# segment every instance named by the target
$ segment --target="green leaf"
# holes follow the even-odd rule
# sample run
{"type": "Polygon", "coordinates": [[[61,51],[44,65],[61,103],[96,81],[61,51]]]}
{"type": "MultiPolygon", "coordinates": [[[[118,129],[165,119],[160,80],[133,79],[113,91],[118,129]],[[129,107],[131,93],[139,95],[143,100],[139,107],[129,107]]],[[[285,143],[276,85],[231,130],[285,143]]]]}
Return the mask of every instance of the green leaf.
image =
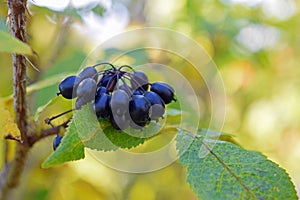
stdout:
{"type": "MultiPolygon", "coordinates": [[[[102,151],[113,151],[118,149],[119,147],[124,148],[131,148],[143,143],[145,140],[144,138],[134,137],[123,132],[116,130],[111,124],[108,120],[104,119],[99,122],[95,114],[91,105],[83,106],[81,110],[76,111],[73,117],[73,120],[75,124],[80,137],[85,147],[102,151]]],[[[141,130],[137,132],[142,132],[141,130]]]]}
{"type": "MultiPolygon", "coordinates": [[[[113,151],[118,149],[119,147],[124,148],[131,148],[143,143],[147,139],[145,138],[135,137],[119,131],[112,127],[109,121],[104,119],[99,122],[94,112],[91,104],[83,106],[80,110],[76,110],[70,123],[66,133],[57,149],[52,153],[42,165],[43,168],[46,168],[69,161],[77,160],[83,158],[84,158],[84,147],[86,147],[97,150],[102,151],[113,151]]],[[[54,99],[55,100],[50,101],[46,106],[41,108],[43,110],[53,104],[58,100],[54,99]]],[[[158,125],[152,125],[152,131],[157,129],[158,125]]],[[[151,133],[146,131],[144,134],[149,134],[151,133]]]]}
{"type": "Polygon", "coordinates": [[[34,51],[32,50],[30,46],[17,39],[13,37],[8,33],[4,31],[0,30],[0,51],[9,53],[13,53],[30,55],[34,55],[34,51]]]}
{"type": "Polygon", "coordinates": [[[213,199],[298,199],[294,186],[285,170],[281,168],[275,163],[269,160],[265,156],[258,152],[243,149],[229,142],[207,139],[200,135],[194,136],[180,129],[176,139],[177,143],[176,146],[179,152],[179,160],[181,164],[187,168],[187,180],[199,198],[212,200],[213,199]],[[203,148],[207,149],[207,154],[202,153],[203,148]]]}
{"type": "Polygon", "coordinates": [[[105,151],[109,151],[116,150],[118,147],[113,144],[106,136],[103,131],[102,127],[100,125],[91,105],[92,104],[88,104],[88,105],[83,106],[81,110],[77,110],[74,115],[72,120],[75,125],[78,132],[78,134],[85,147],[87,147],[93,149],[105,151]]]}
{"type": "Polygon", "coordinates": [[[134,137],[129,135],[122,131],[123,132],[121,132],[117,130],[113,127],[111,126],[109,126],[104,129],[104,132],[107,137],[111,142],[117,146],[122,148],[126,148],[130,149],[130,148],[138,146],[140,144],[144,143],[145,139],[145,138],[134,137]]]}
{"type": "Polygon", "coordinates": [[[230,134],[217,131],[205,129],[198,129],[198,133],[204,137],[207,138],[217,140],[227,141],[234,144],[238,145],[236,141],[234,139],[234,135],[230,134]]]}
{"type": "Polygon", "coordinates": [[[69,126],[65,135],[62,139],[60,144],[56,150],[42,163],[42,168],[47,168],[51,167],[55,165],[61,164],[68,161],[73,161],[81,159],[85,157],[84,152],[84,146],[79,137],[78,134],[75,124],[72,120],[69,124],[69,126]]]}

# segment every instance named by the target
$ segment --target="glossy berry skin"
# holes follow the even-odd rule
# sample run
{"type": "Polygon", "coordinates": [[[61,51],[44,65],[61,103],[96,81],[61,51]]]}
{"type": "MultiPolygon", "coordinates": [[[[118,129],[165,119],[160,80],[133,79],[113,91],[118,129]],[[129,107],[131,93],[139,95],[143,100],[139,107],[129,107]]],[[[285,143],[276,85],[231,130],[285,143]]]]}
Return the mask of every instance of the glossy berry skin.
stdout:
{"type": "Polygon", "coordinates": [[[173,100],[177,101],[176,100],[174,97],[174,89],[169,85],[163,82],[156,82],[152,84],[150,89],[151,91],[156,93],[161,97],[165,104],[167,104],[171,102],[173,100]]]}
{"type": "Polygon", "coordinates": [[[127,85],[122,84],[119,88],[120,89],[126,92],[128,96],[131,96],[132,92],[132,89],[127,85]]]}
{"type": "Polygon", "coordinates": [[[163,116],[163,115],[165,111],[165,106],[164,102],[158,94],[154,92],[150,91],[144,94],[144,97],[148,99],[151,104],[152,111],[150,117],[152,120],[156,120],[163,116]]]}
{"type": "Polygon", "coordinates": [[[148,90],[149,84],[148,78],[144,72],[140,71],[135,71],[132,75],[132,76],[130,81],[133,89],[142,88],[146,91],[148,90]]]}
{"type": "Polygon", "coordinates": [[[91,78],[95,80],[97,83],[98,77],[98,73],[96,69],[94,67],[90,66],[90,67],[83,68],[79,73],[78,75],[78,79],[77,82],[79,83],[83,80],[87,78],[91,78]]]}
{"type": "Polygon", "coordinates": [[[83,101],[88,102],[94,100],[96,91],[96,83],[94,79],[90,78],[87,78],[80,82],[80,83],[77,88],[76,92],[78,97],[81,98],[82,98],[83,101]]]}
{"type": "Polygon", "coordinates": [[[77,98],[75,103],[75,107],[77,110],[81,109],[81,108],[85,103],[81,98],[77,98]]]}
{"type": "Polygon", "coordinates": [[[149,120],[149,113],[151,108],[151,104],[144,96],[140,95],[133,95],[132,98],[129,103],[129,111],[131,118],[134,123],[141,123],[145,122],[149,120]]]}
{"type": "Polygon", "coordinates": [[[144,91],[146,90],[139,88],[133,91],[133,95],[142,95],[146,92],[144,91]]]}
{"type": "Polygon", "coordinates": [[[77,78],[77,76],[69,76],[64,79],[63,79],[59,85],[59,91],[61,91],[57,94],[59,95],[60,93],[64,98],[69,99],[75,98],[76,96],[76,89],[75,82],[77,78]],[[74,89],[74,93],[73,95],[73,91],[74,89]]]}
{"type": "Polygon", "coordinates": [[[105,118],[110,116],[111,115],[111,111],[109,103],[111,99],[111,96],[105,93],[104,93],[99,97],[98,97],[95,99],[94,108],[96,114],[98,118],[105,118]]]}
{"type": "Polygon", "coordinates": [[[62,136],[58,135],[57,134],[53,141],[53,150],[56,150],[59,145],[61,142],[62,136]]]}
{"type": "Polygon", "coordinates": [[[120,115],[120,116],[128,112],[128,109],[129,97],[125,91],[120,89],[113,91],[112,93],[111,102],[110,100],[110,105],[112,112],[113,115],[120,115]]]}
{"type": "Polygon", "coordinates": [[[101,86],[97,88],[97,92],[96,93],[95,98],[99,97],[104,93],[106,93],[106,88],[101,86]]]}

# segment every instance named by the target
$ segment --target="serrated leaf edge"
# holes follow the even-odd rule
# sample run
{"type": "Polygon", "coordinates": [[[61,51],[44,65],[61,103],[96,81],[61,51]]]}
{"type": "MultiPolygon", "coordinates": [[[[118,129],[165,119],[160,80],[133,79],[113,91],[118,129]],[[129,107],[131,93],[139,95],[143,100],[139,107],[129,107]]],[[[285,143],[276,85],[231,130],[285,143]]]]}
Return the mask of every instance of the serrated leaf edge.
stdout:
{"type": "MultiPolygon", "coordinates": [[[[190,136],[193,140],[190,144],[190,145],[185,148],[185,152],[182,153],[179,157],[180,157],[190,148],[192,144],[195,140],[200,143],[208,150],[210,154],[214,156],[223,167],[235,178],[238,182],[252,197],[252,198],[257,199],[256,195],[252,192],[252,190],[248,188],[244,182],[230,169],[231,168],[224,163],[218,155],[217,155],[207,146],[205,142],[200,139],[202,139],[206,141],[211,141],[221,143],[229,143],[235,146],[239,146],[229,142],[217,140],[210,139],[206,139],[203,135],[200,135],[194,134],[188,131],[178,128],[177,127],[178,133],[178,135],[182,135],[184,134],[190,136]]],[[[268,161],[270,162],[285,172],[285,173],[293,185],[295,190],[295,186],[291,180],[291,178],[290,176],[284,168],[282,168],[276,163],[268,159],[267,156],[266,156],[259,152],[250,150],[246,150],[249,151],[255,152],[257,153],[268,161]]],[[[184,165],[184,164],[182,165],[188,167],[188,165],[184,165]]]]}

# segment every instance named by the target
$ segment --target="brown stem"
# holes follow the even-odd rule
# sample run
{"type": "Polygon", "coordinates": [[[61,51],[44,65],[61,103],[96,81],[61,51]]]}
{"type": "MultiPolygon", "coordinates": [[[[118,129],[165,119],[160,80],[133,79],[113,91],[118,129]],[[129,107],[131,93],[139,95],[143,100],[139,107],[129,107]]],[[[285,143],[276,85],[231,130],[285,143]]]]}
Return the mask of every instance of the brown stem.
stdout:
{"type": "MultiPolygon", "coordinates": [[[[26,93],[26,60],[24,56],[17,54],[13,54],[13,65],[14,87],[14,104],[15,120],[21,133],[21,139],[26,146],[27,140],[27,116],[26,93]]],[[[26,25],[26,0],[8,0],[9,14],[9,22],[11,33],[11,35],[15,37],[24,42],[27,42],[25,37],[26,31],[25,27],[26,25]]]]}
{"type": "MultiPolygon", "coordinates": [[[[22,174],[29,149],[27,134],[27,115],[26,92],[26,60],[24,56],[17,54],[13,54],[13,73],[14,85],[13,89],[14,93],[14,105],[15,121],[20,131],[21,135],[21,143],[16,143],[15,155],[14,159],[4,167],[0,176],[0,199],[6,199],[10,190],[18,185],[21,175],[22,174]]],[[[8,13],[9,23],[11,35],[20,40],[26,43],[26,6],[27,0],[7,0],[8,8],[8,13]]]]}
{"type": "Polygon", "coordinates": [[[42,130],[40,134],[36,134],[36,133],[31,134],[28,138],[28,142],[30,147],[34,145],[35,143],[41,139],[46,137],[52,135],[58,134],[60,128],[63,127],[61,128],[66,128],[68,123],[71,121],[69,120],[68,120],[62,124],[58,126],[53,126],[53,127],[48,129],[42,130]]]}

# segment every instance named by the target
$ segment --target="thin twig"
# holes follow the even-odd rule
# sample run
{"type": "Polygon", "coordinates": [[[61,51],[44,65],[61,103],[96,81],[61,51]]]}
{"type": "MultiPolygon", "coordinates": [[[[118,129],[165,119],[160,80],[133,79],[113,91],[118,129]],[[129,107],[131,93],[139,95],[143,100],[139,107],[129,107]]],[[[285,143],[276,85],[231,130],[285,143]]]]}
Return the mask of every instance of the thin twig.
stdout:
{"type": "Polygon", "coordinates": [[[71,121],[69,120],[68,120],[62,124],[58,126],[53,127],[48,129],[42,130],[40,134],[36,134],[36,133],[31,134],[28,138],[29,145],[30,147],[34,145],[35,143],[43,138],[45,138],[45,137],[53,135],[58,134],[59,129],[61,128],[65,128],[67,127],[69,122],[71,121]]]}

